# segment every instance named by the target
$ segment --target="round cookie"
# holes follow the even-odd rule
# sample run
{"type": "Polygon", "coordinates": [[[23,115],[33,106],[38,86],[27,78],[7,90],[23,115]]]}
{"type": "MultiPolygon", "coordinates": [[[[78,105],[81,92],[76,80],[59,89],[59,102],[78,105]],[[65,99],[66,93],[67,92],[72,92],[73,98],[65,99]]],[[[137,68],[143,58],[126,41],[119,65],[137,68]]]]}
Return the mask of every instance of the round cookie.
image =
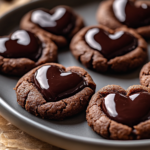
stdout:
{"type": "Polygon", "coordinates": [[[48,62],[57,62],[57,46],[48,38],[42,35],[37,33],[36,36],[32,33],[28,31],[24,30],[18,30],[14,32],[7,36],[0,37],[0,72],[9,75],[14,75],[19,76],[24,74],[35,67],[48,62]]]}
{"type": "Polygon", "coordinates": [[[95,132],[99,134],[105,138],[116,140],[122,140],[143,139],[150,138],[150,122],[149,118],[150,114],[150,92],[149,88],[145,87],[146,86],[136,85],[131,86],[126,90],[125,90],[121,87],[117,85],[108,85],[99,90],[98,92],[93,95],[91,99],[88,107],[86,113],[86,117],[88,124],[95,132]]]}
{"type": "Polygon", "coordinates": [[[32,70],[21,78],[18,82],[15,88],[16,93],[17,97],[17,102],[24,108],[29,112],[37,116],[44,118],[50,119],[61,120],[67,117],[72,116],[84,110],[88,104],[89,101],[92,95],[94,94],[96,86],[91,77],[85,70],[79,67],[74,67],[76,66],[66,68],[63,66],[59,64],[53,63],[47,63],[32,70]]]}
{"type": "Polygon", "coordinates": [[[120,28],[122,26],[128,26],[126,27],[134,28],[136,32],[145,38],[150,38],[150,16],[149,18],[150,10],[150,1],[146,0],[122,0],[124,1],[116,0],[106,0],[102,2],[99,7],[96,15],[97,21],[102,25],[104,25],[112,29],[120,28]]]}
{"type": "Polygon", "coordinates": [[[148,87],[150,87],[150,62],[148,62],[148,63],[144,65],[140,72],[140,77],[139,75],[141,85],[148,87]]]}
{"type": "Polygon", "coordinates": [[[68,42],[84,25],[83,19],[77,14],[68,6],[62,5],[55,7],[54,8],[50,10],[42,8],[37,9],[29,12],[23,17],[20,24],[20,28],[27,30],[34,33],[35,34],[39,33],[51,39],[57,46],[62,47],[66,46],[68,42]]]}
{"type": "Polygon", "coordinates": [[[80,30],[73,38],[70,45],[70,48],[72,52],[76,59],[80,61],[82,64],[88,68],[93,69],[99,72],[105,72],[108,70],[112,70],[118,72],[125,72],[133,69],[136,68],[142,64],[145,60],[147,56],[147,44],[143,38],[133,30],[124,27],[113,30],[101,25],[97,26],[92,26],[86,27],[80,30]]]}

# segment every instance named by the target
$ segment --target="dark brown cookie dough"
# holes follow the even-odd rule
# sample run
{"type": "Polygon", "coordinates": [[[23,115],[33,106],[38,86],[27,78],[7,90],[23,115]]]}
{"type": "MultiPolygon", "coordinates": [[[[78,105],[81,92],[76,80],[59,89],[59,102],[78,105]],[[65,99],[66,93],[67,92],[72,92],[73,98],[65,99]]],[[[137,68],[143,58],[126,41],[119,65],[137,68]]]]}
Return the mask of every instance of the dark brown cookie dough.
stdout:
{"type": "Polygon", "coordinates": [[[29,112],[37,116],[44,118],[59,120],[61,120],[65,118],[76,114],[80,112],[85,109],[91,97],[94,93],[95,89],[96,86],[91,77],[85,70],[79,67],[70,67],[66,68],[63,66],[59,64],[52,63],[48,63],[38,67],[34,69],[21,78],[18,82],[15,88],[17,96],[17,100],[19,104],[29,112]],[[80,91],[74,95],[67,98],[62,99],[58,101],[52,102],[48,102],[43,96],[37,88],[34,81],[34,77],[35,73],[39,68],[43,66],[48,66],[46,65],[56,66],[65,71],[69,71],[80,74],[86,82],[87,86],[80,91]]]}
{"type": "MultiPolygon", "coordinates": [[[[18,76],[23,75],[35,67],[36,67],[42,64],[50,62],[57,62],[57,47],[54,43],[54,42],[49,39],[49,38],[42,35],[38,33],[37,32],[36,36],[38,39],[41,45],[41,52],[40,56],[37,61],[32,60],[28,58],[6,58],[0,55],[0,72],[9,75],[13,75],[18,76]]],[[[2,37],[0,37],[0,38],[4,38],[2,37]]]]}
{"type": "Polygon", "coordinates": [[[141,85],[148,87],[150,87],[150,62],[148,62],[148,63],[144,65],[142,69],[141,68],[140,77],[139,75],[141,85]]]}
{"type": "Polygon", "coordinates": [[[72,13],[75,17],[74,21],[75,21],[74,27],[73,28],[69,34],[65,37],[62,35],[57,35],[49,32],[43,29],[36,24],[31,21],[31,17],[32,13],[36,10],[33,10],[27,13],[22,19],[20,23],[20,28],[27,30],[34,33],[35,34],[37,34],[38,33],[43,35],[51,39],[57,46],[62,47],[66,46],[67,45],[69,40],[81,29],[84,25],[83,19],[77,14],[68,6],[62,5],[55,7],[51,10],[47,10],[43,8],[35,9],[38,10],[44,10],[49,11],[49,12],[54,10],[60,7],[64,8],[72,13]]]}
{"type": "MultiPolygon", "coordinates": [[[[125,72],[133,69],[136,68],[143,63],[147,56],[147,44],[143,38],[133,30],[124,27],[116,29],[117,30],[112,30],[104,26],[100,25],[98,26],[94,26],[86,27],[84,28],[75,35],[71,42],[70,47],[71,50],[76,59],[80,61],[82,64],[88,68],[94,69],[95,70],[99,72],[105,72],[110,69],[117,72],[125,72]],[[84,37],[87,32],[88,31],[93,28],[98,28],[108,32],[109,33],[113,34],[119,31],[123,31],[128,33],[130,34],[137,39],[137,47],[133,50],[121,56],[118,56],[108,60],[108,59],[105,58],[99,51],[95,50],[88,45],[85,41],[85,37],[84,37]]],[[[108,45],[110,44],[108,43],[107,43],[108,45]]]]}
{"type": "Polygon", "coordinates": [[[96,93],[95,93],[91,99],[88,107],[86,113],[87,111],[86,117],[88,124],[95,132],[99,134],[105,138],[117,140],[126,140],[139,139],[150,138],[150,120],[147,120],[131,127],[128,126],[117,122],[113,120],[112,120],[103,112],[102,107],[102,102],[104,101],[104,97],[111,93],[117,93],[128,96],[132,94],[135,94],[139,92],[145,92],[143,91],[150,93],[150,90],[146,87],[139,85],[135,85],[131,86],[126,90],[125,90],[121,87],[117,85],[108,85],[101,89],[96,93]]]}
{"type": "MultiPolygon", "coordinates": [[[[120,22],[116,17],[113,11],[112,5],[113,5],[114,0],[106,0],[102,2],[99,7],[96,15],[97,20],[99,24],[104,25],[112,29],[120,28],[120,27],[124,26],[128,27],[127,26],[120,22]]],[[[135,31],[143,37],[146,38],[150,38],[150,25],[145,25],[147,26],[143,26],[136,28],[135,27],[135,31]]],[[[135,1],[135,6],[139,6],[143,3],[148,4],[146,5],[150,6],[150,1],[146,0],[129,0],[131,1],[135,1]]]]}

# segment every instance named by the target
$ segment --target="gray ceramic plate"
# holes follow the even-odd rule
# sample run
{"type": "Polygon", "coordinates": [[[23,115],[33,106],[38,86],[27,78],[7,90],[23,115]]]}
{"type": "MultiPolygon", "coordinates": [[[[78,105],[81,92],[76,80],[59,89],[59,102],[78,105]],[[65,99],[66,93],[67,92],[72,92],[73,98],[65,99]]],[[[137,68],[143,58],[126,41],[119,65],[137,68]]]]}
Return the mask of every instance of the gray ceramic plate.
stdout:
{"type": "MultiPolygon", "coordinates": [[[[144,148],[148,150],[150,149],[150,140],[128,141],[115,141],[103,139],[102,137],[93,132],[91,128],[87,124],[85,117],[85,113],[82,113],[69,119],[62,121],[54,121],[44,120],[40,118],[34,116],[30,114],[23,109],[17,104],[16,99],[15,93],[13,89],[18,81],[18,78],[0,75],[0,112],[4,117],[15,125],[29,134],[44,141],[49,143],[60,147],[65,149],[80,150],[113,149],[121,149],[119,148],[129,149],[133,148],[140,149],[144,148]]],[[[18,28],[19,22],[22,16],[27,12],[32,9],[40,7],[52,8],[52,7],[57,5],[64,4],[72,6],[76,12],[77,12],[84,18],[86,25],[96,25],[95,15],[97,8],[99,4],[99,1],[82,0],[73,0],[75,1],[67,0],[55,0],[53,1],[38,1],[32,2],[28,4],[18,8],[6,14],[0,18],[0,36],[7,34],[18,28]]],[[[97,85],[97,90],[109,84],[116,84],[121,86],[126,89],[131,85],[139,84],[139,79],[138,79],[140,68],[129,73],[120,75],[116,74],[101,74],[87,69],[75,59],[70,52],[69,49],[59,50],[59,63],[60,63],[67,67],[70,66],[78,66],[82,67],[88,71],[91,75],[97,85]]]]}

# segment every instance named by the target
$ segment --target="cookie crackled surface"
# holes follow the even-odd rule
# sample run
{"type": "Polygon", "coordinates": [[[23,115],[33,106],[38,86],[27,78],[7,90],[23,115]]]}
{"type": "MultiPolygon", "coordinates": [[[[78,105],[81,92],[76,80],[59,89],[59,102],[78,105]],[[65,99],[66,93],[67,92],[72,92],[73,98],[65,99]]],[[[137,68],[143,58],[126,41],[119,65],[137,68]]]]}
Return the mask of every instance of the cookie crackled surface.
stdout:
{"type": "Polygon", "coordinates": [[[141,139],[150,138],[150,119],[149,121],[150,113],[150,93],[149,88],[145,87],[146,86],[136,85],[131,86],[126,90],[125,90],[121,87],[117,85],[108,85],[99,90],[98,92],[94,94],[90,101],[89,105],[87,109],[87,113],[86,118],[89,126],[97,133],[101,135],[105,138],[117,140],[124,140],[141,139]]]}
{"type": "Polygon", "coordinates": [[[62,5],[55,7],[50,10],[43,8],[39,8],[31,11],[26,14],[22,19],[20,25],[20,27],[34,33],[35,34],[39,33],[49,38],[59,47],[63,47],[67,45],[70,40],[84,25],[83,19],[77,14],[75,13],[71,7],[63,5],[62,5]]]}
{"type": "Polygon", "coordinates": [[[98,9],[96,16],[98,22],[102,25],[104,25],[110,28],[114,29],[118,28],[122,26],[125,26],[130,28],[134,28],[136,32],[145,38],[150,38],[150,15],[149,17],[150,11],[150,1],[146,0],[122,0],[124,1],[118,0],[106,0],[101,3],[98,9]]]}
{"type": "Polygon", "coordinates": [[[7,36],[0,37],[0,72],[9,75],[16,75],[18,76],[23,75],[35,67],[40,65],[44,63],[51,62],[56,62],[57,60],[57,48],[55,44],[49,39],[41,35],[35,35],[32,33],[28,31],[24,30],[18,30],[14,32],[7,36]]]}
{"type": "Polygon", "coordinates": [[[37,116],[44,118],[60,120],[70,116],[72,116],[80,112],[85,109],[92,95],[94,94],[96,85],[95,84],[89,74],[83,69],[79,67],[70,67],[66,68],[63,66],[59,64],[52,63],[48,63],[34,69],[21,78],[18,82],[15,88],[17,96],[17,100],[19,104],[29,112],[37,116]]]}
{"type": "Polygon", "coordinates": [[[72,53],[75,57],[78,60],[85,66],[88,68],[95,70],[99,72],[105,72],[109,70],[112,70],[118,72],[126,72],[135,68],[136,68],[142,64],[145,60],[147,56],[147,44],[145,40],[138,34],[133,30],[124,27],[113,30],[110,29],[105,26],[100,25],[98,26],[92,26],[86,27],[80,30],[74,37],[71,42],[70,47],[72,53]]]}
{"type": "Polygon", "coordinates": [[[141,85],[145,86],[149,88],[150,86],[150,62],[149,62],[145,64],[142,68],[140,72],[139,78],[140,80],[141,85]]]}

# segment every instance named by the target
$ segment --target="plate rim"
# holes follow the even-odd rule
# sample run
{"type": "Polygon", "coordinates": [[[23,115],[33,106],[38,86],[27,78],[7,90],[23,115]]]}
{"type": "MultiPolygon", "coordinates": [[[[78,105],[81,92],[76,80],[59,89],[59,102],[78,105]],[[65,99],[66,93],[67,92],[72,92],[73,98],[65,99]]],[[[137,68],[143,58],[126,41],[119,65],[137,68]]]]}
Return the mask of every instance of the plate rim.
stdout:
{"type": "MultiPolygon", "coordinates": [[[[135,143],[137,147],[138,146],[150,146],[150,139],[140,140],[129,140],[125,141],[115,140],[101,139],[97,139],[86,137],[84,137],[84,138],[77,135],[72,135],[67,133],[61,132],[63,131],[58,131],[49,127],[47,127],[39,123],[32,120],[21,114],[14,109],[7,103],[6,103],[4,99],[0,97],[0,110],[4,110],[3,111],[0,111],[1,115],[9,119],[10,121],[10,116],[7,115],[4,111],[5,108],[5,111],[9,112],[13,115],[12,116],[18,119],[26,122],[30,125],[35,127],[42,128],[47,132],[51,133],[53,135],[63,138],[79,142],[82,142],[96,145],[107,146],[112,146],[121,147],[119,146],[128,147],[135,147],[135,143]],[[35,126],[33,125],[36,124],[35,126]]],[[[16,126],[18,126],[17,123],[16,126]]],[[[29,132],[27,131],[26,131],[27,133],[29,132]]],[[[15,124],[14,122],[13,124],[15,124]]]]}

